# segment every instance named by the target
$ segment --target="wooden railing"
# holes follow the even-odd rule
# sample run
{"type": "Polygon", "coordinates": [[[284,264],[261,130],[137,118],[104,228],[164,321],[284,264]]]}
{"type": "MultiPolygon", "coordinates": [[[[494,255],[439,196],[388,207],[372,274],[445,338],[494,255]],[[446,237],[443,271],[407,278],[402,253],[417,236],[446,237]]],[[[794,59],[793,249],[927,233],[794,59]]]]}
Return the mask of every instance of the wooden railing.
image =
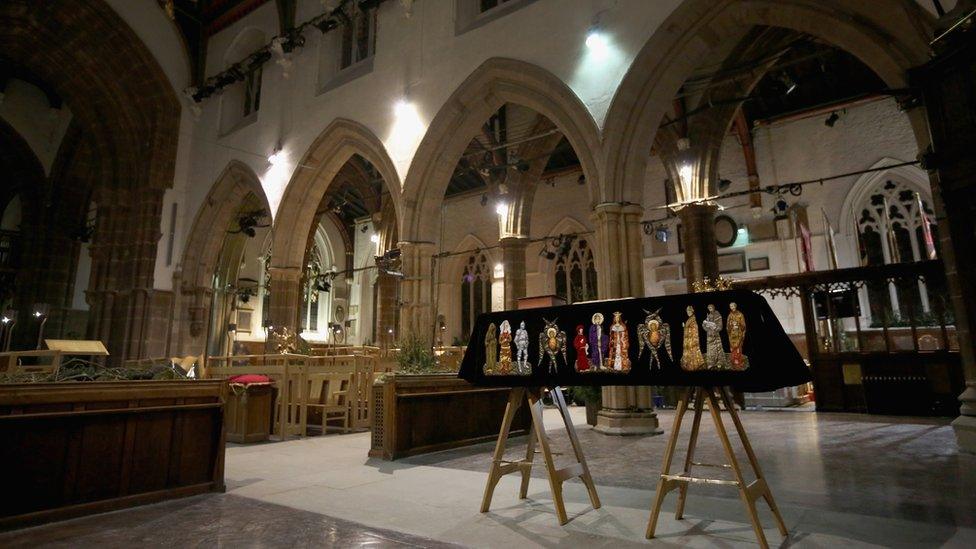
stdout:
{"type": "Polygon", "coordinates": [[[955,415],[958,410],[957,396],[962,392],[964,383],[942,261],[926,261],[773,276],[736,281],[735,287],[756,291],[771,298],[799,299],[804,325],[803,339],[797,345],[812,364],[817,410],[924,415],[955,415]]]}
{"type": "Polygon", "coordinates": [[[203,376],[212,379],[226,379],[236,375],[249,374],[265,375],[273,381],[278,392],[274,413],[274,432],[283,439],[291,435],[306,436],[308,427],[309,407],[321,403],[314,401],[323,396],[322,385],[331,376],[341,374],[347,377],[345,395],[350,429],[362,430],[369,429],[372,392],[371,387],[376,376],[393,369],[393,362],[375,357],[360,355],[316,356],[289,354],[270,355],[242,355],[209,357],[203,376]]]}

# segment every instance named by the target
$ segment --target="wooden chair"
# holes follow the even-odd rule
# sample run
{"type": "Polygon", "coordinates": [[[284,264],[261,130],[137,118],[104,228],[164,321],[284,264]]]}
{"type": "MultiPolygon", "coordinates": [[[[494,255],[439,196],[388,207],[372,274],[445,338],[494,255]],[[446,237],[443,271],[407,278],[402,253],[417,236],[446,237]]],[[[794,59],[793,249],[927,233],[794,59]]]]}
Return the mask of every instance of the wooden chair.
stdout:
{"type": "Polygon", "coordinates": [[[312,410],[317,410],[321,412],[321,426],[323,434],[332,429],[347,433],[350,429],[349,400],[349,392],[352,379],[349,373],[323,373],[309,375],[309,402],[307,406],[312,410]],[[339,426],[329,425],[334,422],[339,422],[339,426]]]}

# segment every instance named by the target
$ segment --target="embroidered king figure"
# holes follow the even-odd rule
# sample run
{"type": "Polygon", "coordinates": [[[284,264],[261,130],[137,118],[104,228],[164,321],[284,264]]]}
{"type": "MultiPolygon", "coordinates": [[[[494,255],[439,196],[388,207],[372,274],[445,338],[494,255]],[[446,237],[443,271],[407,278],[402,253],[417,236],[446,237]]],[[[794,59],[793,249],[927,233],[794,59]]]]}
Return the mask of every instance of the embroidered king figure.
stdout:
{"type": "Polygon", "coordinates": [[[613,312],[613,321],[610,328],[609,345],[609,353],[607,367],[615,372],[627,372],[631,369],[631,365],[628,354],[629,346],[629,338],[625,322],[622,318],[622,313],[618,312],[613,312]]]}

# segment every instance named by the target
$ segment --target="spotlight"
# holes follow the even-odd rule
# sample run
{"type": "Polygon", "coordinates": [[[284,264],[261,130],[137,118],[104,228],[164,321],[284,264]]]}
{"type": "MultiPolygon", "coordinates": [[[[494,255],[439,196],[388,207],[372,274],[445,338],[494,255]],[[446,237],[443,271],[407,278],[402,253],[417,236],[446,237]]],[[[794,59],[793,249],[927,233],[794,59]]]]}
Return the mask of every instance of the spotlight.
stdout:
{"type": "Polygon", "coordinates": [[[607,39],[600,29],[598,25],[594,25],[590,27],[585,40],[585,44],[589,50],[596,54],[601,55],[607,51],[608,47],[607,39]]]}
{"type": "Polygon", "coordinates": [[[827,127],[833,127],[840,118],[837,112],[832,112],[824,122],[827,127]]]}
{"type": "Polygon", "coordinates": [[[324,19],[314,24],[314,25],[320,32],[324,34],[338,27],[338,23],[335,19],[329,18],[324,19]]]}
{"type": "Polygon", "coordinates": [[[361,233],[366,233],[368,229],[368,226],[364,224],[363,226],[362,224],[361,230],[360,228],[361,233]]]}
{"type": "Polygon", "coordinates": [[[379,235],[375,233],[370,236],[370,241],[375,244],[379,243],[380,239],[379,235]]]}
{"type": "Polygon", "coordinates": [[[785,88],[785,95],[791,94],[797,87],[796,83],[788,73],[784,72],[780,77],[780,80],[785,88]]]}
{"type": "Polygon", "coordinates": [[[315,289],[320,292],[330,292],[332,287],[332,283],[326,278],[320,278],[316,280],[315,289]]]}
{"type": "Polygon", "coordinates": [[[692,167],[686,163],[679,168],[679,176],[684,183],[690,180],[692,176],[692,167]]]}
{"type": "Polygon", "coordinates": [[[728,179],[719,179],[717,186],[717,190],[720,192],[724,192],[731,187],[732,181],[728,179]]]}
{"type": "Polygon", "coordinates": [[[508,211],[508,205],[503,202],[499,202],[496,206],[495,210],[496,214],[503,217],[507,215],[508,211]]]}
{"type": "Polygon", "coordinates": [[[273,151],[268,157],[268,161],[271,166],[276,166],[284,159],[282,151],[280,147],[276,147],[273,151]]]}
{"type": "Polygon", "coordinates": [[[660,225],[655,229],[654,234],[655,239],[660,242],[664,243],[668,242],[670,235],[670,229],[664,225],[660,225]]]}
{"type": "Polygon", "coordinates": [[[780,195],[775,202],[771,210],[774,215],[775,219],[782,219],[786,217],[786,213],[789,208],[788,202],[780,195]]]}

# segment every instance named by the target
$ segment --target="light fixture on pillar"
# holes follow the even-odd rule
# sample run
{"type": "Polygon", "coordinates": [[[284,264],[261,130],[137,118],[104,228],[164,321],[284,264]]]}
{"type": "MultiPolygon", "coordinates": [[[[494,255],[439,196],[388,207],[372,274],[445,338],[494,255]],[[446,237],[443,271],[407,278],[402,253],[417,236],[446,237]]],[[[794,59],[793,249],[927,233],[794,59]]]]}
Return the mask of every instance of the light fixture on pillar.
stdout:
{"type": "Polygon", "coordinates": [[[594,16],[590,26],[587,31],[585,42],[587,48],[596,59],[604,58],[609,48],[609,45],[607,37],[603,30],[600,20],[601,12],[594,16]]]}
{"type": "Polygon", "coordinates": [[[267,161],[272,166],[276,166],[280,164],[284,159],[284,155],[280,144],[275,146],[275,147],[269,155],[267,161]]]}
{"type": "Polygon", "coordinates": [[[508,205],[504,202],[497,202],[495,210],[497,215],[504,218],[508,213],[508,205]]]}
{"type": "Polygon", "coordinates": [[[380,242],[380,238],[378,234],[374,233],[375,234],[370,235],[370,241],[375,244],[377,244],[380,242]]]}
{"type": "Polygon", "coordinates": [[[717,185],[717,189],[720,194],[726,191],[731,187],[732,181],[724,178],[720,178],[717,185]]]}
{"type": "Polygon", "coordinates": [[[50,305],[46,303],[35,303],[33,306],[33,316],[40,320],[36,349],[41,349],[43,342],[43,336],[45,325],[47,321],[50,308],[50,305]]]}
{"type": "Polygon", "coordinates": [[[833,111],[824,122],[827,127],[834,127],[836,123],[840,117],[836,111],[833,111]]]}

